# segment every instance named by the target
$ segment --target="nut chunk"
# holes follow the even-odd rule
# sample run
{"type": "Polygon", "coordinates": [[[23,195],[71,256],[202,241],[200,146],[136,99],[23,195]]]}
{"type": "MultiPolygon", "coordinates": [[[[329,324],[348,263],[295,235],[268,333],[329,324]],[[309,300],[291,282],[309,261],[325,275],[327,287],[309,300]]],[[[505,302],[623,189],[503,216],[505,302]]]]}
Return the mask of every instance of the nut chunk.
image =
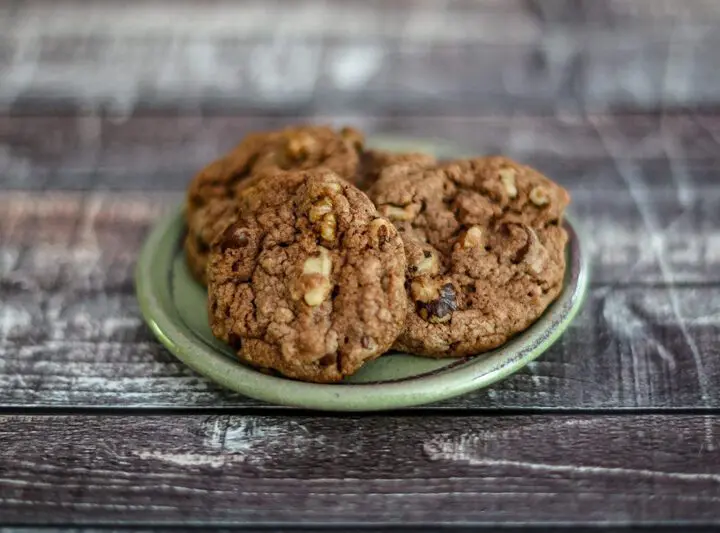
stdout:
{"type": "Polygon", "coordinates": [[[332,262],[327,249],[322,247],[318,247],[319,255],[305,260],[303,267],[303,273],[309,286],[302,297],[309,306],[318,306],[326,299],[330,292],[332,286],[330,279],[330,275],[332,267],[332,262]]]}
{"type": "MultiPolygon", "coordinates": [[[[278,173],[253,183],[253,201],[246,203],[235,221],[213,247],[208,268],[211,328],[216,337],[231,344],[241,360],[254,366],[277,371],[288,377],[315,382],[335,382],[357,371],[364,363],[377,357],[389,349],[403,328],[408,305],[404,287],[406,264],[402,241],[393,225],[379,214],[367,196],[332,172],[324,170],[278,173]]],[[[299,145],[292,148],[300,154],[305,148],[299,145]]]]}

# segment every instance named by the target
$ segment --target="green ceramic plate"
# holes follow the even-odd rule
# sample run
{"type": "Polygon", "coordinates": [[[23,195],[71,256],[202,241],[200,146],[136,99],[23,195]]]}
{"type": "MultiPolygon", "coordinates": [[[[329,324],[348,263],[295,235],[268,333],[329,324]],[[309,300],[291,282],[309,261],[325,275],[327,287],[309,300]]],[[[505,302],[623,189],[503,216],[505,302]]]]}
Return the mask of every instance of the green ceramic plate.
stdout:
{"type": "MultiPolygon", "coordinates": [[[[568,267],[563,293],[533,326],[498,349],[472,357],[439,360],[392,352],[367,364],[356,374],[338,384],[314,384],[266,375],[238,361],[228,347],[213,337],[209,328],[206,309],[206,290],[191,277],[184,260],[182,245],[185,227],[181,208],[160,220],[147,239],[137,265],[136,288],[141,310],[146,321],[163,344],[182,361],[198,372],[228,388],[254,398],[277,404],[332,411],[363,411],[399,408],[439,401],[485,387],[512,374],[540,355],[561,335],[580,308],[588,281],[587,254],[571,216],[566,217],[565,224],[570,236],[567,252],[568,267]]],[[[439,157],[459,156],[462,152],[437,142],[390,138],[374,140],[373,145],[388,149],[434,151],[439,157]]]]}

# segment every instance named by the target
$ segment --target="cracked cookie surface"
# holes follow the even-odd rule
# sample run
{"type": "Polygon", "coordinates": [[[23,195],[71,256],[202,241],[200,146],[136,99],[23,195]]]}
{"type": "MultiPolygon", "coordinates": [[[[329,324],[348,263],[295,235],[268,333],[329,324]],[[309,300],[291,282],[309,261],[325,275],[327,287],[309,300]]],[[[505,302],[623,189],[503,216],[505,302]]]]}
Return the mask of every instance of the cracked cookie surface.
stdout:
{"type": "Polygon", "coordinates": [[[357,371],[365,362],[375,358],[389,349],[404,325],[407,303],[404,286],[406,265],[402,241],[395,227],[378,213],[366,195],[330,171],[315,170],[282,173],[250,181],[238,194],[239,214],[214,243],[208,268],[209,312],[213,335],[231,344],[241,359],[257,367],[276,370],[288,377],[315,382],[335,382],[357,371]]]}
{"type": "Polygon", "coordinates": [[[228,201],[236,197],[238,191],[250,176],[270,175],[279,171],[322,167],[334,171],[341,177],[352,181],[359,176],[360,157],[364,140],[361,133],[354,129],[346,127],[338,131],[326,126],[297,126],[275,131],[254,133],[245,137],[242,142],[226,155],[203,168],[193,179],[189,185],[186,206],[186,217],[188,229],[185,245],[189,267],[196,279],[205,285],[205,272],[208,254],[212,241],[226,224],[227,220],[218,221],[214,215],[233,213],[228,201]]]}
{"type": "Polygon", "coordinates": [[[561,292],[565,269],[564,249],[568,236],[561,224],[564,211],[570,199],[567,191],[533,169],[503,157],[486,157],[453,162],[426,169],[398,165],[385,169],[368,193],[381,214],[393,221],[403,239],[407,260],[407,281],[408,315],[405,328],[394,345],[395,349],[431,357],[460,357],[493,349],[530,325],[561,292]]]}

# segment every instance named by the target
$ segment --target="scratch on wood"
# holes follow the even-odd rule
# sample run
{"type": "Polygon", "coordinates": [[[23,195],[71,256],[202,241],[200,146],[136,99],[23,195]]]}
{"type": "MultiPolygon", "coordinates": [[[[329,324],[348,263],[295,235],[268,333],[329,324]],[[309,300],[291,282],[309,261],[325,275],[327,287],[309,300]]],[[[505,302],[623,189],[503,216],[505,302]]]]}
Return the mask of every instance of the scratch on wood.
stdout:
{"type": "Polygon", "coordinates": [[[311,445],[316,446],[324,441],[324,436],[311,437],[308,430],[301,424],[292,420],[284,420],[279,423],[260,418],[213,417],[204,423],[204,438],[203,447],[209,451],[202,453],[194,452],[159,450],[141,450],[133,453],[145,460],[154,459],[182,466],[205,466],[217,468],[230,464],[245,463],[259,467],[279,453],[301,455],[306,448],[311,445]]]}
{"type": "Polygon", "coordinates": [[[598,134],[619,174],[624,181],[632,198],[635,203],[650,237],[650,244],[667,285],[667,291],[678,325],[688,347],[692,353],[694,362],[696,367],[699,389],[702,401],[707,405],[710,399],[706,373],[704,367],[702,357],[696,344],[695,340],[689,332],[684,318],[681,312],[677,294],[674,285],[674,274],[663,253],[665,235],[646,197],[647,188],[642,180],[640,169],[636,168],[632,161],[622,157],[622,144],[611,135],[606,134],[603,128],[596,125],[598,134]]]}
{"type": "MultiPolygon", "coordinates": [[[[474,466],[499,467],[515,467],[537,472],[558,473],[573,475],[599,475],[626,476],[684,481],[709,481],[720,485],[720,474],[712,473],[689,473],[618,467],[611,467],[576,464],[577,465],[555,464],[503,459],[497,459],[488,457],[487,449],[488,437],[474,434],[463,434],[458,436],[438,436],[423,444],[423,452],[431,461],[446,461],[456,463],[463,463],[474,466]]],[[[493,433],[492,438],[496,439],[497,435],[493,433]]]]}
{"type": "Polygon", "coordinates": [[[649,343],[655,348],[658,354],[667,364],[669,370],[674,370],[677,365],[674,355],[659,341],[655,337],[645,320],[635,314],[630,307],[627,294],[608,292],[603,299],[603,319],[616,335],[629,342],[631,350],[635,350],[636,341],[644,345],[649,343]]]}
{"type": "Polygon", "coordinates": [[[495,466],[516,467],[541,472],[570,474],[628,476],[688,481],[709,481],[720,484],[720,475],[703,473],[691,474],[676,472],[667,472],[639,469],[612,467],[602,467],[579,465],[566,465],[526,462],[522,461],[502,460],[475,457],[464,451],[463,445],[459,447],[442,445],[438,448],[429,447],[426,451],[432,460],[447,460],[466,463],[475,466],[495,466]]]}

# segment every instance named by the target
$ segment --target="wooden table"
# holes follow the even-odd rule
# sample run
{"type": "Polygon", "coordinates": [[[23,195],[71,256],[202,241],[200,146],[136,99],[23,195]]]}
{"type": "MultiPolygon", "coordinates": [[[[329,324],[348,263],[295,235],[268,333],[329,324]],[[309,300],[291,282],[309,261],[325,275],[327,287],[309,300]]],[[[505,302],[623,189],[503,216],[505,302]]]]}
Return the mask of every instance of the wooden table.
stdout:
{"type": "Polygon", "coordinates": [[[538,526],[720,525],[720,118],[719,5],[709,0],[478,1],[322,2],[318,0],[190,4],[156,0],[133,6],[65,0],[2,3],[0,16],[0,524],[34,526],[186,526],[294,529],[324,526],[342,531],[369,526],[538,526]],[[353,124],[371,132],[440,137],[485,153],[503,152],[539,168],[572,190],[574,211],[591,236],[594,277],[584,310],[561,340],[541,359],[497,386],[436,405],[392,413],[344,416],[311,413],[263,404],[223,390],[189,370],[158,344],[140,318],[133,288],[133,266],[143,239],[158,217],[177,204],[192,173],[250,131],[302,120],[353,124]]]}

